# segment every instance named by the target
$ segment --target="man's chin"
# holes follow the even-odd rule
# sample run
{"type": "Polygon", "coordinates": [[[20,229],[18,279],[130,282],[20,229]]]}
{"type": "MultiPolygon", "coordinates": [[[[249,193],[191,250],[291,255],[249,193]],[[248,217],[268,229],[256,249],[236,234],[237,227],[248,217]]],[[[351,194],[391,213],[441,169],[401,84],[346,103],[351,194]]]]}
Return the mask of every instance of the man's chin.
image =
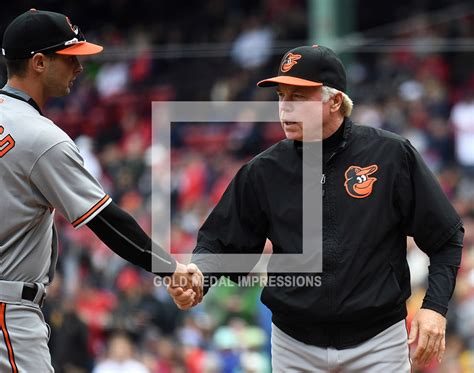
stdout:
{"type": "Polygon", "coordinates": [[[53,94],[50,95],[50,97],[61,97],[69,95],[71,91],[70,87],[68,87],[61,91],[59,91],[59,90],[53,94]]]}
{"type": "Polygon", "coordinates": [[[285,135],[287,139],[297,141],[302,141],[302,137],[301,134],[299,134],[291,132],[285,132],[285,135]]]}

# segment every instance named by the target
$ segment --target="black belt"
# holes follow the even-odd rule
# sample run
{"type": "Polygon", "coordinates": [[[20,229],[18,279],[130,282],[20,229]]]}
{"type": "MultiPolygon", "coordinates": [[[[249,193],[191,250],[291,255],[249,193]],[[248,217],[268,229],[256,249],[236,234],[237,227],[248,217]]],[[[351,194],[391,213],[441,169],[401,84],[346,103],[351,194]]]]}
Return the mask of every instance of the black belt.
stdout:
{"type": "MultiPolygon", "coordinates": [[[[35,284],[26,284],[26,282],[23,286],[22,294],[22,298],[29,301],[34,302],[35,299],[38,292],[38,286],[35,284]]],[[[42,305],[45,297],[45,293],[43,295],[39,302],[38,302],[41,307],[42,305]]]]}

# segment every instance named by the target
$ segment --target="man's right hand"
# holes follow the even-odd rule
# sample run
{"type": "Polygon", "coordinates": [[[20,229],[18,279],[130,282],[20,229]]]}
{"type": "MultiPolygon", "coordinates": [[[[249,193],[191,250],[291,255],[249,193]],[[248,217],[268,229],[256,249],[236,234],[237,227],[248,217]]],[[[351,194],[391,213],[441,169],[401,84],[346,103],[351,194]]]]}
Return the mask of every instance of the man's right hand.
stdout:
{"type": "Polygon", "coordinates": [[[203,275],[196,265],[192,263],[187,265],[187,266],[178,262],[175,273],[171,276],[169,285],[167,289],[168,292],[173,299],[178,308],[182,310],[186,310],[200,303],[203,297],[203,275]]]}

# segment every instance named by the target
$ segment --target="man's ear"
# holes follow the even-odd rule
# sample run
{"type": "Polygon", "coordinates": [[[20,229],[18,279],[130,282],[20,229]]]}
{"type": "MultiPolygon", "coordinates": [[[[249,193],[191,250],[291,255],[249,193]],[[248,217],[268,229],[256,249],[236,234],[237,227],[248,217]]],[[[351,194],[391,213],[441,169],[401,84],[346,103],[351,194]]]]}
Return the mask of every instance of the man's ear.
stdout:
{"type": "Polygon", "coordinates": [[[343,95],[339,92],[333,96],[333,102],[331,106],[331,111],[334,112],[339,110],[343,102],[343,95]]]}
{"type": "Polygon", "coordinates": [[[48,61],[47,57],[44,54],[40,53],[36,53],[31,59],[30,64],[31,68],[36,72],[38,73],[42,73],[45,69],[47,65],[48,61]]]}

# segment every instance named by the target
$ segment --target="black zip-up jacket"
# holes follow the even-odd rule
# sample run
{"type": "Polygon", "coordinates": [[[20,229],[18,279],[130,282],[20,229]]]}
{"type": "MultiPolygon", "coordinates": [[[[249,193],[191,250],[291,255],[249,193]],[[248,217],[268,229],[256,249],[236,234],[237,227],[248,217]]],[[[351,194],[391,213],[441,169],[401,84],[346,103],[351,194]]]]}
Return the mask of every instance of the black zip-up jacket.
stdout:
{"type": "MultiPolygon", "coordinates": [[[[323,172],[323,268],[320,287],[266,287],[261,295],[262,302],[271,309],[273,323],[289,335],[305,343],[325,347],[345,348],[361,343],[406,317],[406,300],[411,294],[409,267],[406,260],[406,236],[412,236],[417,244],[430,258],[429,286],[423,305],[445,315],[448,303],[454,289],[456,273],[460,263],[463,233],[461,220],[445,196],[438,183],[417,152],[406,139],[386,131],[354,124],[346,118],[338,132],[324,143],[323,172]]],[[[257,156],[239,170],[221,199],[199,231],[195,253],[203,254],[248,253],[257,254],[262,252],[266,238],[271,239],[274,253],[301,253],[302,219],[302,143],[284,139],[257,156]]],[[[226,256],[205,255],[192,258],[205,275],[222,273],[226,256]]],[[[234,274],[228,276],[235,280],[234,274]]]]}

